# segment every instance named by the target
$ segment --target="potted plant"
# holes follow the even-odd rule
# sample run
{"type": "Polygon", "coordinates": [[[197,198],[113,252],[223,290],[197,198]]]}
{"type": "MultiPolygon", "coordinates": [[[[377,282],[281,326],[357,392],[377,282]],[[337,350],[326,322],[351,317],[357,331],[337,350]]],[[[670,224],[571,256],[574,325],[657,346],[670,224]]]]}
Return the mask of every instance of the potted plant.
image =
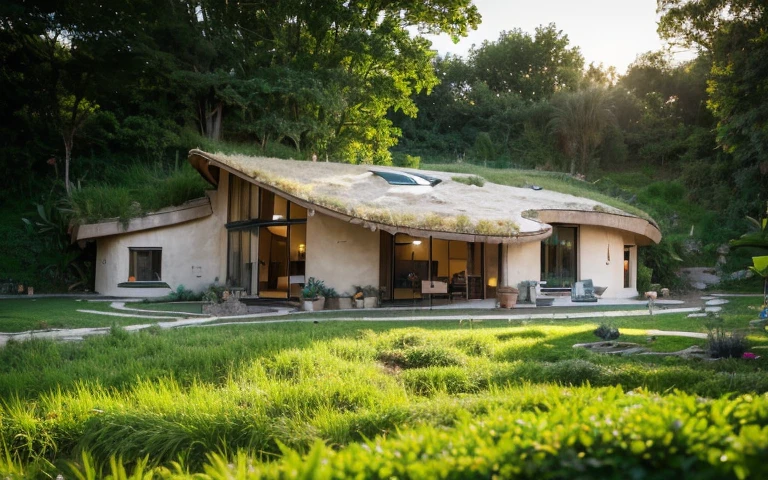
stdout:
{"type": "Polygon", "coordinates": [[[340,310],[340,299],[339,295],[334,288],[330,287],[325,287],[323,294],[326,300],[325,308],[329,310],[340,310]]]}
{"type": "Polygon", "coordinates": [[[303,309],[306,311],[319,311],[323,310],[325,299],[322,295],[326,289],[323,281],[315,279],[314,277],[310,277],[301,292],[303,303],[303,309]]]}
{"type": "Polygon", "coordinates": [[[515,307],[518,298],[519,290],[516,288],[507,286],[503,286],[497,288],[497,295],[500,308],[510,309],[515,307]]]}
{"type": "Polygon", "coordinates": [[[364,308],[374,308],[378,307],[378,299],[379,289],[372,285],[367,285],[362,288],[364,299],[364,308]]]}
{"type": "Polygon", "coordinates": [[[356,290],[355,293],[352,298],[353,298],[354,302],[355,308],[360,308],[360,309],[364,308],[364,298],[363,287],[359,286],[354,286],[355,290],[356,290]]]}
{"type": "Polygon", "coordinates": [[[350,293],[345,292],[339,296],[338,301],[339,305],[339,309],[352,309],[353,307],[353,300],[352,295],[348,294],[350,293]]]}

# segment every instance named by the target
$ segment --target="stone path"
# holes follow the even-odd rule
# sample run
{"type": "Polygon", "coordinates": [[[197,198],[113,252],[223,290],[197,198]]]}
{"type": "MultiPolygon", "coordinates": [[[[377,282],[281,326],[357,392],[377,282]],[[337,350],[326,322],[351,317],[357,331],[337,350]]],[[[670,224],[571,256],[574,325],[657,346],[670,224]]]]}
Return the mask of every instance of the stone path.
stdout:
{"type": "MultiPolygon", "coordinates": [[[[176,317],[139,315],[130,313],[108,312],[92,310],[78,310],[83,312],[111,316],[165,320],[160,322],[125,326],[126,331],[137,331],[155,326],[165,329],[187,327],[238,325],[264,323],[315,322],[342,321],[386,322],[411,321],[455,321],[472,319],[473,321],[494,320],[522,321],[527,320],[559,320],[613,317],[650,316],[648,310],[633,310],[586,312],[571,313],[519,314],[512,311],[508,313],[483,315],[442,315],[438,317],[413,316],[340,318],[331,316],[319,315],[309,318],[290,318],[291,309],[283,308],[275,312],[271,312],[225,317],[180,318],[176,317]],[[265,320],[258,318],[283,316],[287,317],[265,320]]],[[[0,347],[12,339],[18,341],[39,338],[67,340],[81,340],[84,336],[108,334],[111,327],[97,327],[95,328],[59,329],[13,333],[0,333],[0,347]]],[[[655,311],[655,315],[692,312],[701,310],[697,308],[674,308],[655,311]]]]}

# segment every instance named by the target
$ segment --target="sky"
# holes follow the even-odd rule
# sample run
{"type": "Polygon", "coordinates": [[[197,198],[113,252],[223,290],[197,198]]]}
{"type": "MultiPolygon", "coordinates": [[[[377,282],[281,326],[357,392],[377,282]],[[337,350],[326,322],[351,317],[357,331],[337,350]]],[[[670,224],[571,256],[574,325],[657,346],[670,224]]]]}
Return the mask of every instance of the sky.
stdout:
{"type": "MultiPolygon", "coordinates": [[[[623,74],[639,54],[660,49],[666,45],[656,33],[658,17],[654,0],[473,0],[483,18],[478,28],[455,45],[447,35],[427,36],[441,56],[447,53],[465,56],[473,44],[479,46],[484,40],[495,41],[502,30],[520,29],[533,34],[537,26],[555,23],[558,29],[568,36],[571,46],[578,46],[585,59],[585,66],[592,62],[615,66],[619,74],[623,74]]],[[[673,50],[676,59],[685,60],[695,57],[692,52],[682,51],[679,47],[673,50]]]]}

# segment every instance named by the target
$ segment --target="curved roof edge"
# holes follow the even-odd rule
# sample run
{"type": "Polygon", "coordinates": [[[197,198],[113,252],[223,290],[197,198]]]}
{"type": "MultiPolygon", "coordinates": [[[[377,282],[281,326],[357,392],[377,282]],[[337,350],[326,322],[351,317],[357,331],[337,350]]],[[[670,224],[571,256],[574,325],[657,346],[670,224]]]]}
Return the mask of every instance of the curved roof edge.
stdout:
{"type": "Polygon", "coordinates": [[[539,220],[548,223],[567,223],[608,227],[633,233],[639,236],[642,243],[638,242],[639,245],[648,245],[660,242],[662,235],[659,229],[652,223],[642,218],[595,211],[593,212],[569,210],[539,210],[538,213],[539,220]]]}
{"type": "Polygon", "coordinates": [[[138,217],[130,219],[127,224],[117,219],[110,219],[103,222],[78,225],[71,231],[71,242],[89,240],[119,234],[129,233],[175,225],[209,216],[213,214],[210,198],[207,196],[189,201],[179,206],[169,207],[138,217]]]}
{"type": "Polygon", "coordinates": [[[526,218],[542,225],[538,232],[522,233],[512,236],[501,236],[431,230],[385,224],[364,219],[334,210],[301,198],[254,178],[213,158],[210,154],[198,149],[191,149],[188,155],[189,162],[212,186],[218,186],[221,169],[268,190],[277,193],[291,201],[306,208],[340,220],[374,230],[378,229],[392,233],[405,233],[413,236],[426,237],[430,236],[442,239],[496,244],[501,243],[507,244],[524,243],[543,240],[552,235],[551,223],[568,223],[601,226],[622,230],[639,235],[638,244],[643,246],[661,241],[661,232],[653,223],[639,217],[602,212],[592,212],[573,210],[538,210],[538,219],[526,218]]]}

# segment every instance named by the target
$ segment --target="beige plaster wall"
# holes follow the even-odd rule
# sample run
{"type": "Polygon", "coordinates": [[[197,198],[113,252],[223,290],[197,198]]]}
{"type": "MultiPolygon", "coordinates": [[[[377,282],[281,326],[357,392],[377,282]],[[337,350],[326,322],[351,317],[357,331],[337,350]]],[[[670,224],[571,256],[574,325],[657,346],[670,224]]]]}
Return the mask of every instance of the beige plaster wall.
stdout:
{"type": "Polygon", "coordinates": [[[607,286],[608,288],[602,298],[629,298],[637,295],[636,286],[636,276],[637,246],[631,250],[630,269],[630,288],[624,288],[623,258],[625,245],[635,245],[634,235],[620,230],[603,227],[591,226],[580,226],[579,231],[579,268],[579,279],[592,279],[595,286],[607,286]],[[610,245],[610,262],[608,258],[608,249],[610,245]]]}
{"type": "Polygon", "coordinates": [[[307,219],[306,276],[323,280],[327,286],[332,287],[340,294],[346,292],[353,293],[352,285],[379,285],[379,264],[380,236],[379,232],[373,232],[358,225],[354,225],[318,213],[307,219]]]}
{"type": "Polygon", "coordinates": [[[516,287],[521,281],[532,280],[539,280],[541,275],[541,242],[537,241],[519,244],[506,244],[502,246],[503,285],[516,287]]]}
{"type": "MultiPolygon", "coordinates": [[[[211,190],[209,194],[213,211],[212,215],[198,220],[162,228],[100,238],[97,241],[96,277],[96,291],[103,295],[126,297],[153,297],[167,295],[170,290],[166,288],[139,289],[135,288],[121,288],[116,285],[128,281],[129,271],[129,247],[162,247],[162,281],[174,289],[183,284],[186,288],[196,291],[203,290],[217,279],[223,282],[226,272],[226,202],[219,202],[217,192],[211,190]]],[[[226,192],[226,179],[223,186],[226,192]]],[[[226,194],[220,197],[226,199],[226,194]]]]}

